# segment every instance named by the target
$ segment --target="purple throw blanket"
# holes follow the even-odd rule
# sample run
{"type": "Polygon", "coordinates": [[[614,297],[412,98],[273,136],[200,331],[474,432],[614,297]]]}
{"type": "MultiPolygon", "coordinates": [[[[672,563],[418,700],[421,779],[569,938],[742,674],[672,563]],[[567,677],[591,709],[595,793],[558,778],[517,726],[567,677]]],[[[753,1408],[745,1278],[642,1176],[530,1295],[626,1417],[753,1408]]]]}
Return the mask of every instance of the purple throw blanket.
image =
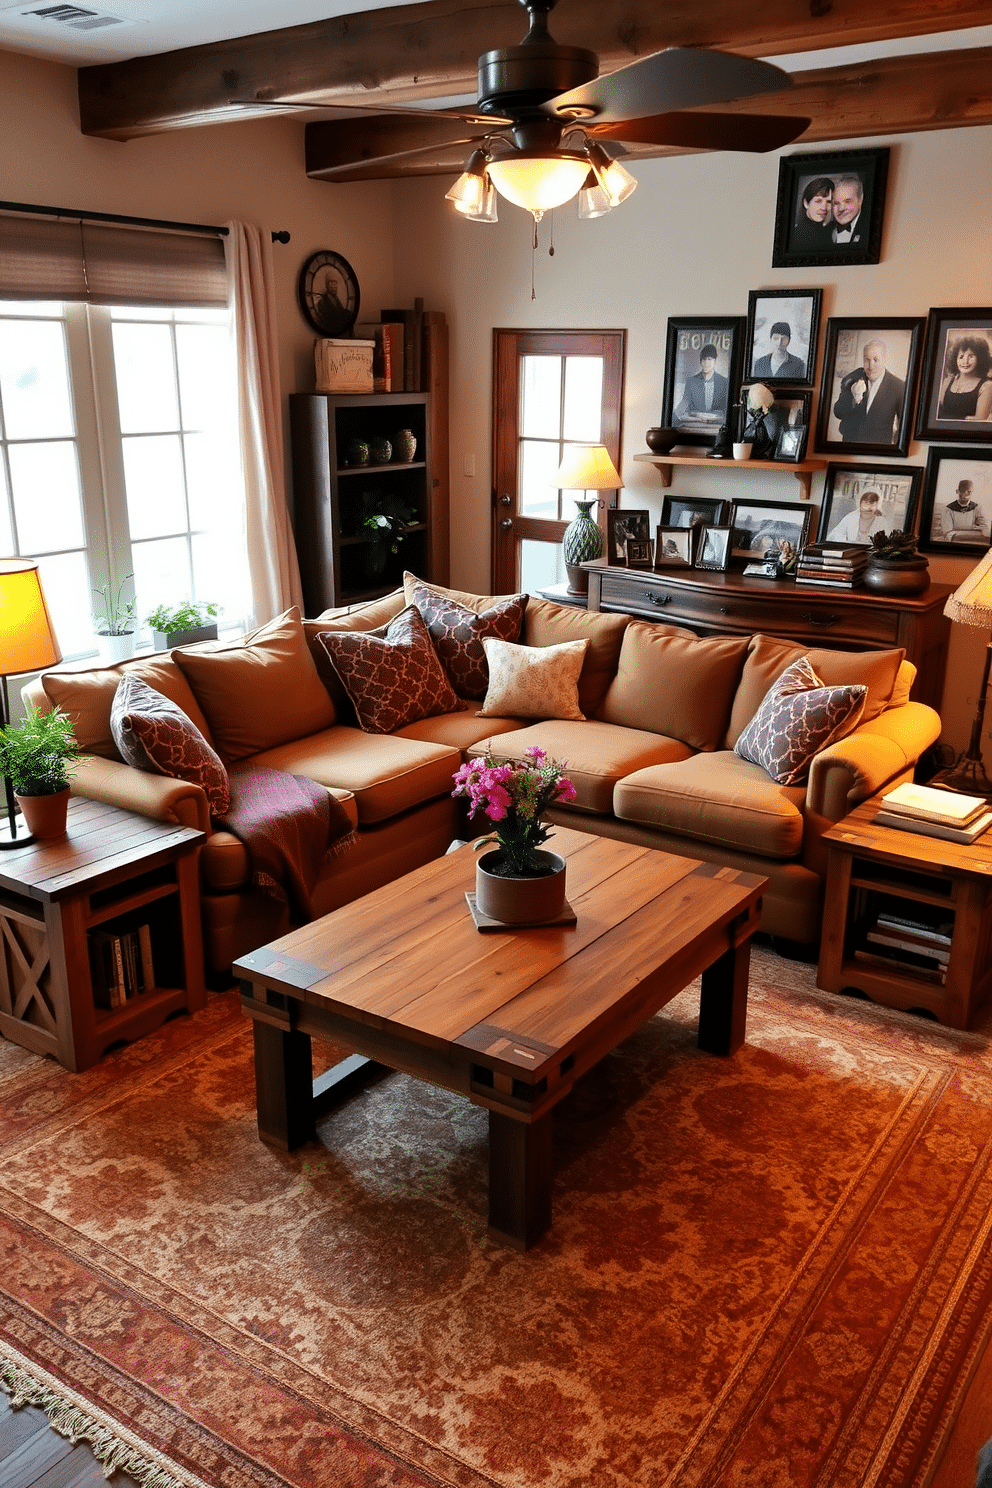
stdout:
{"type": "Polygon", "coordinates": [[[326,856],[347,850],[355,840],[349,817],[343,805],[320,785],[307,778],[259,766],[244,760],[228,766],[231,800],[229,812],[216,823],[238,837],[250,852],[253,884],[287,901],[294,921],[303,923],[313,919],[310,896],[326,856]]]}

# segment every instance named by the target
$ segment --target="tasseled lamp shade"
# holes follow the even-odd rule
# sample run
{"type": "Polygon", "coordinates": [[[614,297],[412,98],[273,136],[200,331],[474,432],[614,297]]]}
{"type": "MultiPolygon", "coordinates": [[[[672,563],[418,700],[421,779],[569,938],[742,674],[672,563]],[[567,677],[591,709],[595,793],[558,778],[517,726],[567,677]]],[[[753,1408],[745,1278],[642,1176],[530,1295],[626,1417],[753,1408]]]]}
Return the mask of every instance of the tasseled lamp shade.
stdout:
{"type": "Polygon", "coordinates": [[[953,621],[983,628],[992,631],[992,549],[991,549],[946,602],[944,615],[953,621]]]}
{"type": "Polygon", "coordinates": [[[52,627],[42,589],[37,564],[21,559],[0,560],[0,675],[6,676],[38,671],[58,663],[62,658],[52,627]]]}

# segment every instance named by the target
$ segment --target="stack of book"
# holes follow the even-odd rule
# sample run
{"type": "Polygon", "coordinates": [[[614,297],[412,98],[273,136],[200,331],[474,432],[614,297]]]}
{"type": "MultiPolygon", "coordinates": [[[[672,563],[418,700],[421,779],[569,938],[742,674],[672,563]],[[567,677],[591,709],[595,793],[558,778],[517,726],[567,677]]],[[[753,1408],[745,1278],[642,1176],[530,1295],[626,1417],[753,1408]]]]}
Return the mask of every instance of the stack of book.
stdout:
{"type": "Polygon", "coordinates": [[[874,923],[867,931],[864,950],[855,952],[856,959],[871,961],[876,956],[932,975],[942,983],[946,977],[953,931],[953,920],[945,918],[942,911],[934,909],[931,916],[926,905],[913,905],[908,902],[900,905],[898,911],[880,908],[874,923]]]}
{"type": "Polygon", "coordinates": [[[93,993],[96,1006],[111,1009],[119,1007],[138,994],[153,990],[155,985],[150,927],[145,923],[135,929],[119,932],[92,930],[88,935],[93,993]]]}
{"type": "Polygon", "coordinates": [[[975,841],[992,823],[992,811],[986,798],[906,783],[885,795],[874,819],[875,824],[898,828],[967,845],[975,841]]]}
{"type": "Polygon", "coordinates": [[[867,567],[868,549],[861,545],[847,545],[826,542],[807,545],[801,552],[797,567],[797,583],[837,588],[852,588],[860,584],[864,572],[867,567]]]}

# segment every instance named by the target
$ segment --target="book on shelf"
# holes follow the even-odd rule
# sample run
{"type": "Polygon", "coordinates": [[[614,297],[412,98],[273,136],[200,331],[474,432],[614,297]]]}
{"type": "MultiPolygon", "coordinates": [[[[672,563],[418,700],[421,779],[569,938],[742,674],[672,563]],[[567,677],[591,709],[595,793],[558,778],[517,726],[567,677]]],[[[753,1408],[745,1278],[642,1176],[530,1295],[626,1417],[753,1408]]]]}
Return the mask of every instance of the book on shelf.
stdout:
{"type": "Polygon", "coordinates": [[[992,823],[992,810],[987,810],[966,826],[959,827],[880,808],[876,813],[874,820],[875,825],[892,827],[968,846],[982,835],[992,823]]]}
{"type": "Polygon", "coordinates": [[[985,797],[947,791],[908,782],[895,788],[882,797],[882,804],[885,810],[915,818],[952,826],[965,827],[990,808],[985,797]]]}
{"type": "Polygon", "coordinates": [[[869,943],[895,950],[902,950],[918,956],[928,957],[945,966],[948,964],[950,952],[949,946],[943,946],[916,939],[907,934],[901,934],[878,925],[868,931],[866,938],[869,943]]]}
{"type": "Polygon", "coordinates": [[[804,556],[798,560],[798,568],[814,574],[826,576],[848,576],[865,572],[868,566],[866,562],[859,563],[854,561],[811,558],[804,556]]]}
{"type": "MultiPolygon", "coordinates": [[[[915,941],[924,944],[932,944],[943,947],[950,947],[954,925],[953,919],[936,919],[929,921],[920,917],[927,907],[921,905],[913,915],[902,915],[883,909],[878,910],[876,921],[877,927],[910,937],[915,941]]],[[[938,910],[938,914],[944,913],[938,910]]]]}
{"type": "Polygon", "coordinates": [[[111,1009],[120,1007],[135,996],[154,988],[150,926],[143,924],[133,929],[119,932],[92,930],[88,936],[94,1001],[96,1006],[111,1009]]]}
{"type": "Polygon", "coordinates": [[[860,946],[854,950],[854,961],[874,967],[891,975],[893,968],[897,965],[917,974],[922,974],[941,982],[945,981],[947,966],[935,957],[917,954],[873,942],[870,948],[860,946]]]}
{"type": "Polygon", "coordinates": [[[858,544],[850,545],[834,542],[827,541],[807,544],[803,550],[803,555],[847,559],[862,559],[867,563],[867,546],[858,544]]]}
{"type": "Polygon", "coordinates": [[[849,577],[829,577],[819,574],[815,575],[807,573],[800,569],[797,573],[796,583],[804,585],[844,589],[859,587],[861,583],[861,578],[860,574],[849,577]]]}

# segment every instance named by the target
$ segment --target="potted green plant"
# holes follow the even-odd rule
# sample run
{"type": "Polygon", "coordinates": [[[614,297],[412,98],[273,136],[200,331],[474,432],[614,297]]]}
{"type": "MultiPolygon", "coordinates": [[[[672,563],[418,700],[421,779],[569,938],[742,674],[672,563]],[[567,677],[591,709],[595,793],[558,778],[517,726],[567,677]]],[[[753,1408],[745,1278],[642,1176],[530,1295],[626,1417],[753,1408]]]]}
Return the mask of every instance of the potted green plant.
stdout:
{"type": "Polygon", "coordinates": [[[218,630],[215,618],[220,612],[220,606],[215,603],[186,600],[172,606],[161,604],[146,617],[146,622],[153,630],[156,649],[161,650],[217,638],[218,630]]]}
{"type": "Polygon", "coordinates": [[[125,660],[134,654],[134,637],[137,606],[132,573],[125,576],[116,591],[110,583],[93,590],[98,602],[94,609],[94,616],[97,634],[106,640],[108,653],[112,661],[125,660]],[[131,588],[129,599],[126,591],[129,584],[131,588]]]}
{"type": "Polygon", "coordinates": [[[0,728],[0,770],[10,782],[29,829],[39,839],[58,837],[65,834],[71,772],[80,751],[73,732],[73,721],[57,706],[46,713],[33,706],[19,725],[0,728]]]}
{"type": "Polygon", "coordinates": [[[916,536],[895,528],[891,533],[879,532],[872,535],[863,582],[867,588],[879,593],[905,596],[920,593],[928,588],[930,581],[927,559],[918,553],[916,536]]]}
{"type": "Polygon", "coordinates": [[[397,496],[382,492],[363,492],[361,496],[362,510],[359,533],[368,539],[367,566],[368,578],[373,581],[380,580],[385,572],[389,555],[397,553],[409,527],[415,523],[417,514],[414,508],[397,496]]]}

